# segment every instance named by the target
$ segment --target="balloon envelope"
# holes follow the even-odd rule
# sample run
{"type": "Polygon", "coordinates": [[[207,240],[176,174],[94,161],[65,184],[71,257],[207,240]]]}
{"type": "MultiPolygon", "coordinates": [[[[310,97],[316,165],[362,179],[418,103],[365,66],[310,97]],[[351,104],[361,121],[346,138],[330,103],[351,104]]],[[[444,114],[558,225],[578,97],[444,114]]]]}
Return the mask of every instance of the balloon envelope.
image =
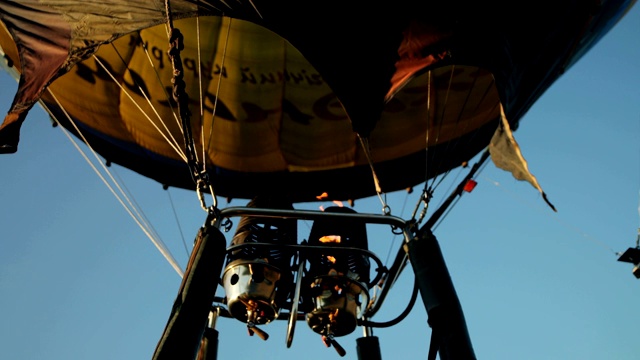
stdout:
{"type": "MultiPolygon", "coordinates": [[[[526,16],[518,9],[500,2],[440,4],[409,1],[374,9],[365,17],[360,7],[343,5],[336,11],[337,2],[309,2],[304,9],[295,1],[240,3],[231,9],[215,1],[202,2],[199,8],[187,1],[172,1],[173,25],[184,35],[183,76],[190,102],[190,127],[199,164],[205,164],[216,194],[232,198],[250,198],[263,193],[284,194],[295,202],[312,201],[325,192],[329,199],[355,199],[376,194],[375,173],[382,191],[388,192],[411,187],[465,163],[487,147],[499,124],[501,106],[514,129],[530,105],[577,59],[624,14],[632,2],[612,1],[598,9],[571,2],[529,3],[526,16]]],[[[53,116],[107,160],[125,166],[170,187],[196,188],[186,159],[184,130],[171,94],[174,71],[168,53],[169,44],[162,5],[136,1],[108,10],[79,2],[46,1],[50,11],[44,12],[38,2],[20,1],[21,7],[2,2],[2,19],[8,30],[2,32],[0,43],[7,56],[22,74],[20,90],[0,132],[0,140],[11,144],[12,124],[21,123],[32,101],[39,101],[53,116]],[[44,43],[38,33],[55,33],[44,43]],[[40,20],[38,26],[25,20],[32,16],[40,20]],[[85,13],[81,20],[68,15],[79,12],[85,13]]]]}

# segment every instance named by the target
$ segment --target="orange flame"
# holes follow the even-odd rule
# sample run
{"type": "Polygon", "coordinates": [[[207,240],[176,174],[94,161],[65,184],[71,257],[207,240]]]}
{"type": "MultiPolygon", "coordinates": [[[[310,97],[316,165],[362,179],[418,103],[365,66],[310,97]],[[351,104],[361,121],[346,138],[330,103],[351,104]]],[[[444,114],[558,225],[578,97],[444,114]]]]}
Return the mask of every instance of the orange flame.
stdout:
{"type": "Polygon", "coordinates": [[[336,258],[332,256],[327,256],[327,258],[331,263],[335,264],[336,262],[336,258]]]}
{"type": "MultiPolygon", "coordinates": [[[[317,200],[323,200],[328,198],[329,196],[327,192],[323,192],[321,195],[317,196],[316,197],[317,200]]],[[[344,206],[342,202],[337,200],[333,200],[332,202],[336,205],[340,207],[342,207],[344,206]]],[[[324,211],[324,207],[323,206],[319,206],[320,210],[324,211]]]]}
{"type": "Polygon", "coordinates": [[[324,192],[320,195],[315,197],[317,198],[315,199],[322,200],[326,198],[328,198],[328,194],[327,192],[324,192]]]}
{"type": "Polygon", "coordinates": [[[341,236],[339,235],[325,235],[327,236],[323,236],[318,240],[322,243],[340,243],[341,241],[341,236]]]}

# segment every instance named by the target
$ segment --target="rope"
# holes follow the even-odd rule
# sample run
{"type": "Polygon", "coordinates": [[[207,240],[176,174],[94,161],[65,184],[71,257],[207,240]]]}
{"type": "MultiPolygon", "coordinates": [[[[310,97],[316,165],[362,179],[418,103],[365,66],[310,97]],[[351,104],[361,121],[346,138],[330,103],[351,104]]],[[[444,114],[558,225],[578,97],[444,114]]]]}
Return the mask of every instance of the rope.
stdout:
{"type": "MultiPolygon", "coordinates": [[[[583,237],[604,248],[616,255],[619,255],[619,251],[618,253],[605,243],[595,238],[587,233],[576,227],[567,223],[562,221],[557,216],[552,218],[565,227],[578,233],[583,237]]],[[[493,180],[486,176],[484,176],[486,180],[490,181],[491,183],[500,188],[514,198],[519,201],[532,208],[534,208],[534,205],[511,192],[506,189],[497,181],[493,180]]],[[[543,212],[548,216],[551,216],[548,211],[543,212]]],[[[536,206],[537,210],[541,207],[536,206]]]]}
{"type": "MultiPolygon", "coordinates": [[[[178,274],[181,278],[184,274],[182,270],[161,239],[155,237],[147,226],[145,226],[141,213],[132,202],[104,164],[100,160],[97,154],[84,136],[71,117],[64,108],[52,91],[48,88],[47,90],[59,107],[63,112],[70,123],[94,156],[96,158],[117,188],[122,197],[116,191],[95,166],[89,158],[73,139],[67,130],[60,126],[64,133],[73,145],[98,176],[129,214],[178,274]],[[127,201],[127,204],[122,198],[123,196],[127,201]]],[[[53,113],[47,109],[51,115],[53,113]]],[[[54,120],[59,123],[57,119],[54,120]]]]}
{"type": "Polygon", "coordinates": [[[230,32],[231,24],[232,19],[230,17],[228,24],[224,47],[223,46],[223,51],[221,65],[221,72],[218,81],[216,89],[216,95],[214,99],[213,107],[212,112],[212,120],[211,125],[209,131],[209,136],[207,142],[206,151],[208,152],[210,148],[211,144],[211,140],[213,136],[213,126],[217,110],[218,100],[219,96],[217,96],[220,92],[221,85],[226,57],[228,42],[230,36],[230,32]]]}
{"type": "Polygon", "coordinates": [[[169,200],[176,224],[178,228],[187,257],[191,256],[190,255],[190,252],[186,243],[185,236],[184,238],[184,233],[181,227],[173,200],[171,195],[169,189],[166,189],[169,200]]]}
{"type": "Polygon", "coordinates": [[[387,215],[390,214],[390,208],[386,202],[386,194],[383,200],[381,186],[374,167],[371,155],[369,144],[367,138],[363,138],[359,133],[357,136],[363,149],[366,158],[371,170],[374,183],[377,195],[382,205],[382,212],[387,215]]]}
{"type": "MultiPolygon", "coordinates": [[[[187,161],[186,156],[179,148],[177,145],[177,142],[172,136],[171,141],[168,137],[152,120],[140,105],[136,102],[128,91],[117,81],[115,77],[105,65],[94,55],[95,61],[104,69],[114,82],[131,101],[140,111],[143,115],[174,150],[184,161],[187,161]]],[[[143,89],[139,87],[140,92],[141,92],[156,115],[159,121],[164,125],[167,133],[171,134],[161,117],[156,111],[146,93],[144,93],[143,89]]]]}
{"type": "MultiPolygon", "coordinates": [[[[430,70],[427,80],[427,111],[426,152],[425,183],[422,197],[416,204],[413,216],[414,220],[421,203],[424,203],[418,222],[419,224],[426,214],[429,206],[429,202],[433,197],[435,191],[449,175],[453,169],[446,171],[429,181],[428,174],[428,162],[429,158],[428,154],[430,145],[430,130],[432,126],[430,116],[432,108],[432,95],[431,90],[433,86],[433,82],[430,70]]],[[[482,93],[481,99],[471,111],[464,111],[472,105],[468,102],[472,94],[475,90],[482,91],[477,85],[477,77],[474,77],[472,84],[467,93],[463,103],[459,108],[456,118],[455,124],[455,128],[459,129],[460,133],[465,133],[472,122],[460,122],[464,113],[474,112],[478,109],[489,94],[494,85],[495,81],[491,82],[482,93]]],[[[455,66],[451,66],[447,88],[442,106],[442,109],[435,109],[432,111],[441,113],[435,120],[440,120],[437,124],[433,124],[433,127],[436,131],[434,145],[438,144],[444,122],[443,122],[445,115],[450,108],[448,102],[453,80],[455,70],[455,66]]],[[[460,144],[460,138],[456,138],[446,142],[446,147],[442,152],[447,153],[460,144]]],[[[444,157],[438,165],[437,163],[434,173],[437,173],[437,169],[443,165],[444,157]]],[[[479,131],[477,129],[468,135],[473,139],[479,131]]],[[[446,192],[451,192],[452,184],[446,192]]],[[[455,180],[450,183],[455,183],[455,180]]],[[[459,172],[456,179],[460,174],[459,172]]]]}

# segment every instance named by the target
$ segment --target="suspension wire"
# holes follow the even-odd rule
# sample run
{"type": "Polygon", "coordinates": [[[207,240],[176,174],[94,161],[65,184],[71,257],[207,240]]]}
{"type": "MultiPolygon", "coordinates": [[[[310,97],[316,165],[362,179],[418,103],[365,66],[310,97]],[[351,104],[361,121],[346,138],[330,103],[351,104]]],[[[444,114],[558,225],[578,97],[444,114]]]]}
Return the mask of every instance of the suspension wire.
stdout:
{"type": "Polygon", "coordinates": [[[262,18],[262,15],[257,8],[253,1],[254,0],[249,0],[249,2],[252,6],[254,10],[255,10],[257,15],[261,18],[262,18]]]}
{"type": "MultiPolygon", "coordinates": [[[[147,94],[143,91],[142,87],[138,85],[139,91],[145,98],[157,117],[163,125],[166,132],[170,135],[171,141],[165,135],[155,124],[154,122],[150,121],[159,133],[164,137],[167,142],[183,159],[186,163],[186,156],[179,148],[177,141],[151,102],[147,94]]],[[[156,78],[165,94],[167,100],[171,99],[165,88],[159,73],[152,60],[145,42],[141,39],[140,43],[147,57],[149,64],[154,71],[156,78]]],[[[174,203],[170,193],[167,188],[168,196],[185,251],[189,255],[188,247],[185,240],[184,233],[180,225],[174,203]]],[[[98,63],[109,75],[112,79],[138,108],[144,114],[144,110],[142,110],[128,93],[126,89],[120,85],[120,83],[116,81],[115,76],[111,73],[110,69],[103,64],[100,60],[96,58],[98,63]]],[[[177,125],[182,133],[184,131],[174,109],[171,101],[167,101],[177,125]]],[[[121,60],[123,64],[129,71],[129,66],[113,43],[111,43],[113,49],[121,60]]],[[[145,222],[148,228],[152,229],[156,237],[160,237],[147,219],[145,218],[145,222]]],[[[200,54],[200,43],[198,39],[198,54],[200,54]]],[[[202,113],[202,94],[201,96],[201,115],[202,113]]],[[[200,28],[198,24],[198,37],[200,28]]],[[[150,120],[148,115],[146,119],[150,120]]],[[[201,66],[200,61],[198,66],[201,66]]],[[[138,208],[140,207],[136,204],[138,208]]]]}
{"type": "MultiPolygon", "coordinates": [[[[393,249],[397,249],[396,244],[398,239],[404,240],[402,236],[401,238],[399,234],[394,233],[393,239],[390,242],[386,258],[385,259],[384,264],[386,264],[389,262],[393,249]]],[[[404,213],[406,205],[409,199],[409,194],[407,193],[404,198],[403,204],[399,214],[402,218],[404,213]]]]}
{"type": "Polygon", "coordinates": [[[460,200],[461,197],[456,197],[451,204],[446,210],[443,214],[441,218],[433,225],[432,230],[433,231],[435,231],[437,228],[442,222],[449,214],[457,204],[460,200]]]}
{"type": "MultiPolygon", "coordinates": [[[[427,165],[425,169],[425,183],[422,196],[416,204],[413,216],[414,220],[421,201],[424,205],[417,222],[420,223],[425,217],[429,207],[429,203],[432,198],[436,188],[438,187],[447,176],[450,170],[445,171],[441,176],[434,176],[430,184],[428,174],[428,150],[430,146],[429,143],[429,130],[431,126],[430,122],[432,90],[433,80],[431,76],[433,72],[429,71],[428,73],[427,114],[427,133],[426,137],[427,165]]],[[[444,116],[447,108],[448,99],[454,74],[455,66],[454,64],[451,69],[449,81],[444,103],[439,119],[437,115],[433,121],[439,120],[435,137],[434,145],[438,144],[442,129],[444,116]]],[[[440,165],[436,165],[436,170],[440,165]]],[[[434,128],[437,126],[434,122],[434,128]]]]}
{"type": "MultiPolygon", "coordinates": [[[[448,101],[455,70],[455,65],[452,65],[451,68],[450,75],[445,97],[440,116],[439,121],[437,116],[435,120],[439,122],[437,125],[438,129],[435,140],[434,144],[439,144],[439,138],[441,134],[444,119],[447,108],[448,101]]],[[[435,181],[435,176],[432,183],[433,190],[436,190],[433,188],[433,184],[435,181]]],[[[435,112],[438,109],[434,109],[435,112]]],[[[441,164],[436,166],[439,167],[441,164]]]]}
{"type": "MultiPolygon", "coordinates": [[[[218,100],[221,87],[222,79],[224,73],[224,69],[226,58],[228,43],[230,36],[232,18],[229,18],[227,28],[227,32],[225,38],[225,43],[223,49],[221,64],[221,71],[219,76],[217,85],[216,90],[216,95],[214,101],[212,112],[212,117],[211,124],[209,130],[209,136],[207,141],[206,152],[208,153],[210,149],[211,144],[211,140],[213,136],[213,131],[214,121],[216,116],[217,110],[218,100]]],[[[203,140],[204,143],[204,137],[203,140]]]]}
{"type": "MultiPolygon", "coordinates": [[[[414,211],[414,219],[421,201],[425,204],[418,220],[418,224],[422,221],[428,209],[429,203],[432,198],[436,188],[444,181],[448,174],[452,171],[448,170],[439,176],[434,177],[430,185],[428,180],[425,181],[425,185],[423,191],[423,196],[418,202],[414,211]]],[[[465,109],[469,103],[472,92],[476,85],[478,77],[474,77],[471,89],[467,92],[466,97],[456,119],[456,128],[461,125],[463,126],[461,130],[463,133],[470,125],[470,121],[461,124],[461,120],[465,109]]],[[[485,89],[476,105],[474,111],[478,109],[490,93],[496,80],[494,79],[485,89]]],[[[443,119],[447,106],[449,94],[453,78],[454,67],[452,67],[445,103],[442,110],[441,119],[443,119]]],[[[460,142],[460,138],[455,138],[448,142],[446,146],[445,153],[451,147],[457,147],[460,142]]],[[[430,110],[430,102],[431,98],[430,93],[432,82],[429,75],[428,82],[428,100],[427,105],[430,110]]],[[[478,129],[470,134],[472,140],[478,134],[478,129]]],[[[427,125],[427,151],[428,149],[428,131],[431,126],[427,125]]],[[[450,185],[448,191],[454,186],[455,178],[450,185]]],[[[459,172],[456,179],[460,176],[461,172],[459,172]]],[[[487,166],[484,162],[482,166],[487,166]]],[[[437,133],[439,138],[440,132],[437,133]]],[[[441,121],[440,126],[443,126],[441,121]]],[[[427,169],[426,174],[429,174],[427,169]]],[[[429,110],[427,113],[430,114],[429,110]]]]}
{"type": "MultiPolygon", "coordinates": [[[[177,145],[177,141],[173,137],[171,133],[166,126],[166,125],[151,102],[148,96],[139,85],[138,88],[157,117],[160,123],[164,125],[165,129],[171,138],[171,141],[169,138],[157,125],[138,103],[133,98],[129,92],[119,83],[115,77],[107,67],[107,66],[102,63],[97,56],[93,55],[94,60],[106,71],[113,81],[138,109],[141,113],[158,132],[172,148],[176,153],[179,156],[186,162],[186,157],[177,145]]],[[[128,65],[126,64],[128,70],[128,65]]]]}
{"type": "Polygon", "coordinates": [[[425,180],[423,189],[420,198],[416,203],[416,205],[410,219],[416,220],[416,215],[420,206],[420,203],[423,203],[423,209],[417,223],[421,222],[428,209],[430,200],[433,194],[428,182],[429,170],[429,140],[431,125],[431,101],[432,79],[432,72],[430,69],[427,73],[427,102],[425,140],[425,180]]]}
{"type": "MultiPolygon", "coordinates": [[[[456,132],[461,125],[460,121],[471,96],[472,91],[474,88],[477,81],[477,75],[473,80],[472,84],[460,109],[456,118],[455,127],[456,132]]],[[[448,108],[448,101],[455,71],[455,65],[452,65],[451,71],[444,104],[441,115],[440,130],[444,123],[445,112],[448,108]]],[[[460,142],[460,137],[451,140],[446,143],[445,153],[448,153],[451,147],[456,148],[460,142]]],[[[438,183],[438,184],[432,187],[433,192],[450,172],[450,170],[448,170],[438,183]]],[[[470,121],[463,123],[460,132],[464,133],[469,125],[470,121]]],[[[483,100],[486,96],[491,86],[489,86],[483,96],[483,100]]],[[[479,102],[474,110],[477,110],[481,102],[479,102]]],[[[474,131],[472,135],[473,137],[478,131],[474,131]]],[[[442,166],[443,158],[438,166],[442,166]]],[[[435,177],[432,185],[435,184],[435,177]]]]}
{"type": "MultiPolygon", "coordinates": [[[[441,218],[440,217],[433,226],[432,230],[436,230],[437,228],[442,222],[449,214],[457,204],[460,200],[463,193],[461,191],[460,196],[456,197],[444,213],[441,218]]],[[[479,165],[477,171],[470,179],[475,179],[485,168],[489,163],[483,160],[479,165]]],[[[453,181],[447,192],[450,192],[453,185],[456,181],[453,181]]],[[[441,206],[447,200],[442,199],[438,206],[441,206]]],[[[461,172],[456,176],[457,180],[461,172]]]]}
{"type": "MultiPolygon", "coordinates": [[[[207,171],[206,166],[207,158],[204,143],[204,139],[201,138],[204,133],[204,103],[202,73],[202,64],[200,32],[200,17],[196,15],[196,37],[197,59],[198,66],[199,104],[200,128],[202,151],[201,166],[200,173],[207,177],[207,171]]],[[[216,198],[212,187],[208,181],[205,182],[208,183],[209,191],[215,202],[216,198]]],[[[204,202],[202,195],[199,195],[201,199],[203,209],[208,210],[204,202]]],[[[194,142],[194,155],[196,158],[196,165],[198,162],[198,154],[195,150],[195,140],[194,142]]],[[[215,203],[213,207],[218,206],[215,203]]]]}
{"type": "MultiPolygon", "coordinates": [[[[450,184],[446,192],[449,193],[451,192],[453,188],[457,181],[460,177],[463,172],[462,170],[465,168],[468,168],[468,164],[467,164],[462,168],[460,170],[450,184]]],[[[479,166],[477,172],[469,179],[476,179],[477,177],[484,169],[489,163],[485,161],[482,161],[479,166]]],[[[437,206],[441,206],[445,201],[444,197],[437,206]]]]}
{"type": "MultiPolygon", "coordinates": [[[[153,62],[152,58],[144,41],[141,41],[143,49],[147,57],[148,62],[151,67],[154,71],[157,80],[165,96],[165,98],[170,109],[170,111],[173,116],[175,122],[180,130],[181,134],[183,132],[182,125],[179,119],[176,111],[173,106],[173,103],[169,100],[172,100],[160,76],[159,72],[153,62]]],[[[179,143],[174,139],[177,147],[179,143]]]]}
{"type": "Polygon", "coordinates": [[[451,68],[448,85],[447,88],[443,107],[440,116],[439,128],[437,133],[436,136],[436,144],[438,143],[442,128],[443,124],[442,120],[445,118],[445,114],[448,108],[448,106],[447,108],[450,93],[455,71],[455,65],[452,65],[451,68]]]}
{"type": "Polygon", "coordinates": [[[368,138],[363,138],[360,134],[356,134],[362,147],[368,163],[371,170],[374,183],[377,195],[382,205],[382,212],[387,215],[390,214],[390,208],[386,201],[386,193],[383,200],[382,193],[383,193],[373,163],[370,150],[368,138]]]}
{"type": "MultiPolygon", "coordinates": [[[[456,182],[460,177],[463,172],[464,168],[460,168],[456,173],[455,177],[449,182],[449,186],[447,188],[444,192],[444,193],[448,194],[452,192],[455,186],[457,186],[456,182]]],[[[437,205],[438,207],[442,205],[446,200],[446,198],[440,198],[439,202],[437,205]]],[[[443,183],[441,182],[452,172],[447,172],[446,174],[442,176],[439,183],[443,183]]]]}
{"type": "Polygon", "coordinates": [[[161,238],[159,234],[153,226],[144,212],[142,211],[140,206],[133,195],[127,187],[123,180],[120,176],[116,169],[110,170],[118,179],[118,181],[114,183],[120,184],[124,191],[125,197],[129,203],[134,205],[130,205],[135,212],[139,219],[143,222],[145,227],[152,233],[155,238],[161,238]]]}
{"type": "MultiPolygon", "coordinates": [[[[573,225],[572,225],[561,220],[558,216],[559,215],[551,216],[557,213],[551,214],[550,215],[548,211],[544,211],[545,215],[551,217],[561,225],[567,228],[576,232],[586,239],[587,239],[600,246],[610,251],[616,255],[620,255],[620,253],[615,251],[608,245],[604,242],[592,236],[573,225]]],[[[535,208],[537,210],[542,211],[540,205],[534,205],[529,201],[524,199],[513,192],[503,187],[499,182],[492,179],[485,175],[483,177],[497,187],[498,187],[514,199],[533,209],[535,208]]]]}
{"type": "MultiPolygon", "coordinates": [[[[58,106],[63,112],[70,123],[95,157],[118,190],[127,201],[128,205],[126,203],[97,168],[85,153],[72,138],[68,131],[61,126],[60,127],[65,135],[110,191],[116,198],[151,241],[174,269],[181,278],[184,274],[177,262],[161,239],[154,237],[150,230],[146,227],[141,219],[140,211],[136,208],[118,183],[113,177],[110,171],[100,160],[95,150],[91,147],[89,143],[75,123],[75,122],[53,93],[50,88],[47,88],[48,93],[52,96],[58,106]]],[[[53,113],[47,108],[45,104],[41,102],[42,106],[51,114],[53,113]]],[[[59,121],[53,117],[57,124],[59,121]]]]}
{"type": "Polygon", "coordinates": [[[181,237],[187,257],[191,256],[190,255],[190,251],[188,249],[184,235],[184,233],[180,224],[176,210],[175,205],[170,192],[168,188],[166,191],[169,199],[174,216],[174,218],[178,227],[179,233],[181,237]]]}
{"type": "MultiPolygon", "coordinates": [[[[431,116],[432,84],[432,70],[429,70],[427,74],[427,100],[426,125],[427,123],[425,134],[425,179],[428,179],[429,159],[428,155],[430,146],[429,141],[430,132],[432,119],[431,116]]],[[[427,189],[427,182],[425,181],[424,191],[427,189]]],[[[415,210],[414,213],[415,216],[415,210]]]]}
{"type": "Polygon", "coordinates": [[[200,20],[200,16],[196,16],[196,36],[197,48],[198,70],[199,94],[200,109],[200,113],[201,119],[204,115],[204,100],[202,75],[202,57],[201,53],[200,20]]]}
{"type": "MultiPolygon", "coordinates": [[[[202,171],[206,171],[206,165],[207,153],[204,144],[204,139],[202,139],[202,135],[204,134],[204,99],[203,88],[202,65],[201,45],[200,28],[200,18],[199,14],[196,18],[196,35],[197,53],[198,75],[199,97],[199,111],[201,128],[200,132],[201,134],[202,150],[202,171]]],[[[199,0],[197,1],[199,4],[199,0]]]]}
{"type": "MultiPolygon", "coordinates": [[[[424,187],[422,191],[422,195],[417,202],[412,218],[414,220],[421,203],[424,204],[416,223],[421,223],[428,211],[430,202],[436,189],[448,175],[450,170],[445,171],[441,176],[434,176],[430,184],[429,181],[429,135],[429,131],[431,128],[431,92],[433,85],[432,73],[429,69],[427,80],[427,127],[426,131],[425,162],[425,178],[424,187]]],[[[449,77],[449,84],[446,95],[436,134],[434,145],[438,144],[443,123],[444,115],[447,108],[447,104],[449,100],[449,94],[453,80],[455,65],[451,69],[451,73],[449,77]]],[[[434,119],[438,119],[437,115],[434,119]]],[[[437,165],[436,168],[442,165],[437,165]]]]}
{"type": "MultiPolygon", "coordinates": [[[[472,92],[476,85],[479,76],[475,76],[467,94],[461,107],[456,118],[455,128],[457,132],[459,126],[464,112],[469,102],[472,92]]],[[[453,145],[454,149],[460,142],[460,138],[457,137],[446,143],[447,145],[444,151],[446,154],[453,145]]],[[[461,133],[465,133],[471,121],[467,121],[462,124],[462,128],[460,130],[461,133]]],[[[484,100],[489,93],[493,83],[485,90],[481,100],[484,100]]],[[[476,109],[473,109],[472,113],[476,113],[482,101],[479,101],[476,105],[476,109]]],[[[453,79],[453,68],[452,71],[452,75],[450,79],[451,83],[453,79]]],[[[447,92],[450,91],[451,84],[450,83],[447,92]]],[[[449,94],[447,93],[447,100],[449,94]]],[[[444,109],[443,111],[443,118],[444,116],[444,109]]],[[[446,102],[445,105],[446,108],[446,102]]]]}
{"type": "Polygon", "coordinates": [[[444,213],[448,211],[451,207],[453,203],[457,203],[457,199],[463,195],[465,184],[476,174],[480,167],[490,156],[488,147],[482,154],[476,163],[470,168],[468,173],[462,181],[458,185],[456,188],[446,199],[434,212],[427,221],[422,227],[426,229],[432,229],[436,222],[438,222],[444,213]]]}

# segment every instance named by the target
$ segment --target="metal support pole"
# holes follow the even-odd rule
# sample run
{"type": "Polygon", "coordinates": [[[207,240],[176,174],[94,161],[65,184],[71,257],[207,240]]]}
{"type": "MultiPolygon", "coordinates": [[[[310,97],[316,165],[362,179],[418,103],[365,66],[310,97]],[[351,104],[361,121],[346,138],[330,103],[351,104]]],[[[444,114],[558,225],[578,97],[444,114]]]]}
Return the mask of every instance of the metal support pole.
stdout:
{"type": "Polygon", "coordinates": [[[218,338],[219,332],[215,328],[215,324],[219,314],[220,309],[217,307],[210,312],[207,326],[205,329],[200,346],[198,354],[197,360],[217,360],[218,344],[218,338]]]}
{"type": "Polygon", "coordinates": [[[217,360],[218,344],[218,338],[219,332],[215,329],[207,327],[204,332],[204,333],[198,355],[198,360],[217,360]]]}
{"type": "Polygon", "coordinates": [[[380,346],[378,337],[374,336],[370,327],[364,327],[364,336],[356,339],[356,344],[357,356],[358,360],[381,360],[380,346]]]}
{"type": "Polygon", "coordinates": [[[469,336],[461,305],[456,293],[440,248],[436,238],[429,229],[420,231],[417,237],[407,243],[409,259],[414,271],[422,298],[428,315],[428,322],[432,329],[432,340],[430,353],[435,353],[434,348],[439,352],[441,360],[472,360],[476,359],[469,336]]]}

